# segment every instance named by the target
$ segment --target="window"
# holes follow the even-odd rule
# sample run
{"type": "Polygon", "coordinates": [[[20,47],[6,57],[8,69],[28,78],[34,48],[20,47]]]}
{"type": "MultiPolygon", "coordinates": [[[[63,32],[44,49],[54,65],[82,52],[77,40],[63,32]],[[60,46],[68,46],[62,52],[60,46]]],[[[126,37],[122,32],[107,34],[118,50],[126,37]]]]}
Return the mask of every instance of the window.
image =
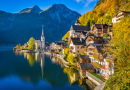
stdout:
{"type": "Polygon", "coordinates": [[[80,46],[76,47],[79,48],[79,47],[80,46]]]}

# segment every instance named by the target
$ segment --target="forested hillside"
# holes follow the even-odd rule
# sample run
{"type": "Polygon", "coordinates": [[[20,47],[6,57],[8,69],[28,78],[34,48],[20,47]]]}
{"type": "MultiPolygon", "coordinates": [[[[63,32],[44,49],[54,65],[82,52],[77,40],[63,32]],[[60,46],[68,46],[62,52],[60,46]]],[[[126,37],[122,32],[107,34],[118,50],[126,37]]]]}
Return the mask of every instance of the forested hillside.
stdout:
{"type": "Polygon", "coordinates": [[[79,20],[81,24],[82,25],[87,26],[85,25],[91,26],[93,24],[99,24],[103,22],[104,23],[109,24],[113,21],[111,21],[113,16],[114,16],[116,15],[118,11],[130,11],[130,0],[99,0],[99,2],[98,2],[93,10],[88,12],[80,17],[79,20]]]}

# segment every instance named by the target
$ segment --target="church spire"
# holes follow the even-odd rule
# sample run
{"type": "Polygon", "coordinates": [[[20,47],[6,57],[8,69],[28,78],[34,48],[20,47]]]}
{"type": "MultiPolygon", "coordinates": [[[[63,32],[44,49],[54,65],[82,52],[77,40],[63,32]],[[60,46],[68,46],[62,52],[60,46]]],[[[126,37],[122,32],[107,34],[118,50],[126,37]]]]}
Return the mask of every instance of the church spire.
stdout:
{"type": "Polygon", "coordinates": [[[42,36],[44,36],[44,29],[42,24],[42,36]]]}

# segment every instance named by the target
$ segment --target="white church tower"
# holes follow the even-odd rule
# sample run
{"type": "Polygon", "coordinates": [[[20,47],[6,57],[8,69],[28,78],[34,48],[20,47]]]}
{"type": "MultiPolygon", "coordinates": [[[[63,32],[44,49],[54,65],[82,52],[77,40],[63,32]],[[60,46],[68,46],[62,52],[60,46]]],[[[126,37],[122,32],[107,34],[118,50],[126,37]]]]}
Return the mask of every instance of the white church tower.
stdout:
{"type": "Polygon", "coordinates": [[[42,24],[42,29],[41,42],[41,51],[44,52],[45,48],[45,42],[44,31],[43,26],[42,24]]]}

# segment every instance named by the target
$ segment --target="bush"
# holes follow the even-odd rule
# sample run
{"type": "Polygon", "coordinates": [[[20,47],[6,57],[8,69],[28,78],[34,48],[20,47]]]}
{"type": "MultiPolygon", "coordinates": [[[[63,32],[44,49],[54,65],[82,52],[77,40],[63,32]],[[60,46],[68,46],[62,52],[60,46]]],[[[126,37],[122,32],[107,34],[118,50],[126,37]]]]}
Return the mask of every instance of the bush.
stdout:
{"type": "Polygon", "coordinates": [[[63,54],[62,50],[61,52],[60,50],[59,54],[63,54]]]}
{"type": "Polygon", "coordinates": [[[97,64],[99,63],[93,62],[93,65],[96,67],[101,68],[101,65],[97,64]]]}
{"type": "Polygon", "coordinates": [[[106,39],[109,35],[105,33],[104,36],[106,39]]]}
{"type": "Polygon", "coordinates": [[[114,72],[114,76],[113,74],[109,79],[108,81],[107,79],[105,86],[105,90],[130,90],[130,69],[123,69],[125,70],[115,73],[114,72]]]}
{"type": "Polygon", "coordinates": [[[37,49],[40,50],[40,46],[38,46],[37,49]]]}
{"type": "Polygon", "coordinates": [[[73,63],[75,58],[74,59],[73,53],[69,53],[68,57],[68,61],[71,63],[73,63]]]}
{"type": "Polygon", "coordinates": [[[62,58],[65,60],[67,59],[67,55],[62,58]]]}
{"type": "Polygon", "coordinates": [[[94,58],[97,59],[98,59],[98,56],[97,55],[93,55],[94,58]]]}

